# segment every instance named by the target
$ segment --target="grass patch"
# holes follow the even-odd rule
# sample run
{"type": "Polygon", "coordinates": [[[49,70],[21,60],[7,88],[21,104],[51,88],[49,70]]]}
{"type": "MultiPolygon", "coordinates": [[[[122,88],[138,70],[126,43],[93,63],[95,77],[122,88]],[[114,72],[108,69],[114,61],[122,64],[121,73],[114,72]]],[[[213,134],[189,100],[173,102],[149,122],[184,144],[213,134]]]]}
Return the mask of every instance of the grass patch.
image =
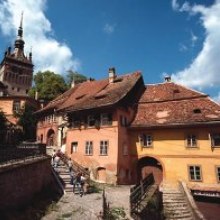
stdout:
{"type": "Polygon", "coordinates": [[[128,218],[124,218],[126,217],[126,215],[125,211],[123,207],[112,207],[107,214],[107,219],[110,220],[120,220],[118,219],[122,220],[126,220],[128,218]]]}

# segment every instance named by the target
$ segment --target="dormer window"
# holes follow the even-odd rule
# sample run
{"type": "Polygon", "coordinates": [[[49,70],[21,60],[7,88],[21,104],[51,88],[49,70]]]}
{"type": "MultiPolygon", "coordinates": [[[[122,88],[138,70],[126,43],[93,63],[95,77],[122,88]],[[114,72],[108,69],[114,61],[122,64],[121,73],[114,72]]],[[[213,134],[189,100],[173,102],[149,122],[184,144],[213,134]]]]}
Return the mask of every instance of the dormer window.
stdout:
{"type": "Polygon", "coordinates": [[[211,134],[211,143],[212,147],[218,147],[219,149],[220,145],[220,133],[215,133],[211,134]]]}
{"type": "Polygon", "coordinates": [[[201,113],[201,109],[195,109],[194,108],[193,113],[197,114],[201,113]]]}
{"type": "Polygon", "coordinates": [[[102,114],[101,115],[101,125],[111,125],[112,123],[112,114],[108,113],[104,113],[102,114]]]}
{"type": "Polygon", "coordinates": [[[96,121],[94,115],[89,115],[88,118],[88,126],[91,127],[95,126],[96,121]]]}

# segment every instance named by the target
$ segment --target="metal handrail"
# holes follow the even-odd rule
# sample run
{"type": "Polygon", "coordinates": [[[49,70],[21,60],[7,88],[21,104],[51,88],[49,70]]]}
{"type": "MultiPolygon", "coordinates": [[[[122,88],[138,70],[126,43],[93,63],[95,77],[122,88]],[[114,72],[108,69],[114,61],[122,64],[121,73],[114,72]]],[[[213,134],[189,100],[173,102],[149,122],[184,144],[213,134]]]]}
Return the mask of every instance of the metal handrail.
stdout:
{"type": "Polygon", "coordinates": [[[154,177],[152,173],[151,173],[140,182],[141,183],[136,185],[130,189],[130,200],[131,214],[136,209],[145,197],[146,194],[150,186],[154,184],[154,177]]]}

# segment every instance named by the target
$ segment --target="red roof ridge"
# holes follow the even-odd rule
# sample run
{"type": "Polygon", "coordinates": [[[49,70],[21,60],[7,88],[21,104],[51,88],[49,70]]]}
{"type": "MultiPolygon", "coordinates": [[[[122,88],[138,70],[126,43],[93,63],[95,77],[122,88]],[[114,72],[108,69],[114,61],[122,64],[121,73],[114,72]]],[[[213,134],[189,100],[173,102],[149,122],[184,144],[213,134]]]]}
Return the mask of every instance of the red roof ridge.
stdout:
{"type": "Polygon", "coordinates": [[[200,95],[193,97],[186,97],[171,99],[162,100],[150,101],[141,101],[137,102],[140,104],[149,103],[156,103],[171,102],[185,100],[190,100],[192,99],[205,98],[210,96],[203,94],[205,95],[200,95]]]}

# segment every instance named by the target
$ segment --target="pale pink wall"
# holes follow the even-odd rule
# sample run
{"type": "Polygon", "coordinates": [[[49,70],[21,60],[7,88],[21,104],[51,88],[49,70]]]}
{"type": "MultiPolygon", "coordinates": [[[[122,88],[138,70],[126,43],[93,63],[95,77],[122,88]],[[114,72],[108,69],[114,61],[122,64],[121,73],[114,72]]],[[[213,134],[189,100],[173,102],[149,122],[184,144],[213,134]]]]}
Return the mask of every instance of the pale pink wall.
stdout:
{"type": "Polygon", "coordinates": [[[117,164],[118,134],[118,129],[115,125],[110,127],[106,126],[99,129],[93,128],[88,128],[80,130],[78,129],[71,129],[67,131],[67,140],[66,149],[67,155],[77,162],[85,167],[87,167],[92,171],[94,176],[96,175],[96,171],[98,167],[105,167],[108,174],[109,172],[111,177],[107,177],[111,183],[115,177],[117,173],[117,164]],[[100,155],[100,141],[108,141],[109,143],[108,151],[108,155],[104,156],[105,155],[100,155]],[[85,155],[85,145],[86,141],[93,141],[93,155],[89,156],[90,155],[85,155]],[[76,153],[71,153],[71,142],[78,142],[78,149],[76,153]]]}
{"type": "Polygon", "coordinates": [[[132,182],[131,176],[132,176],[131,170],[132,170],[130,161],[129,148],[130,148],[129,143],[130,143],[126,125],[125,127],[121,126],[120,121],[120,116],[126,116],[128,124],[133,118],[134,114],[134,109],[128,108],[130,109],[117,109],[113,115],[113,122],[112,126],[101,126],[99,129],[95,128],[84,128],[82,125],[81,129],[77,128],[72,128],[67,131],[66,154],[74,160],[85,167],[90,169],[94,178],[96,178],[96,174],[97,168],[102,167],[106,169],[106,181],[112,183],[127,184],[132,182]],[[108,141],[109,143],[108,155],[104,156],[100,155],[100,141],[108,141]],[[93,141],[93,155],[85,155],[85,145],[86,141],[93,141]],[[78,142],[78,148],[77,152],[71,154],[71,142],[78,142]],[[123,147],[126,145],[127,147],[127,153],[125,156],[123,147]]]}
{"type": "Polygon", "coordinates": [[[54,145],[58,144],[57,143],[58,129],[57,123],[55,122],[51,123],[45,122],[43,124],[40,122],[38,122],[37,127],[37,139],[38,141],[42,134],[43,136],[43,142],[41,142],[47,144],[47,135],[49,130],[52,129],[54,130],[55,134],[55,141],[54,145]]]}

